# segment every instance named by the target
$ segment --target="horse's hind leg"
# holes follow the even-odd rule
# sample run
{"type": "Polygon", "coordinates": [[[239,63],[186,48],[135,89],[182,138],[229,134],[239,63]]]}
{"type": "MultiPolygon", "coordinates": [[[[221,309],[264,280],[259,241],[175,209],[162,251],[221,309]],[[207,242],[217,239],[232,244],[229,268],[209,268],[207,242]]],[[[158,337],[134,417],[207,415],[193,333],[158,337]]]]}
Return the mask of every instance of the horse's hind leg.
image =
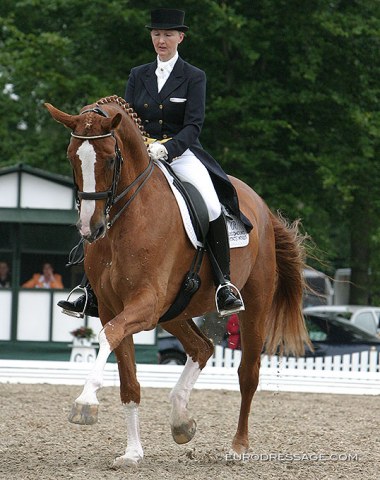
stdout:
{"type": "Polygon", "coordinates": [[[188,411],[188,404],[191,391],[196,381],[205,365],[212,354],[214,349],[212,342],[202,333],[192,320],[181,321],[165,324],[164,328],[180,340],[187,354],[187,361],[183,371],[177,383],[172,390],[170,394],[170,401],[172,405],[170,420],[172,435],[176,443],[182,444],[190,441],[196,433],[196,423],[188,411]]]}
{"type": "Polygon", "coordinates": [[[232,447],[233,451],[239,454],[246,453],[249,447],[248,428],[248,421],[252,400],[257,388],[259,381],[259,374],[261,354],[263,348],[265,337],[264,327],[268,306],[264,305],[260,306],[260,296],[250,294],[245,302],[246,310],[239,314],[242,351],[241,361],[238,372],[241,396],[241,405],[237,430],[232,443],[232,447]]]}

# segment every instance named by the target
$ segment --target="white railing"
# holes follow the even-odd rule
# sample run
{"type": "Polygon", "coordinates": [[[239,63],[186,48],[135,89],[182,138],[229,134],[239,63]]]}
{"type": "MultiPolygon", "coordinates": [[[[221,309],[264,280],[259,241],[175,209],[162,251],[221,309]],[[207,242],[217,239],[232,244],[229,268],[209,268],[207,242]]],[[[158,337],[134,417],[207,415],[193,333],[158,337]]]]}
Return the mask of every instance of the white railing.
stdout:
{"type": "MultiPolygon", "coordinates": [[[[301,359],[271,357],[263,356],[258,390],[325,393],[380,395],[379,352],[371,352],[354,353],[350,356],[301,359]]],[[[92,363],[40,361],[0,360],[0,383],[37,383],[83,385],[86,376],[92,367],[92,363]]],[[[212,389],[239,390],[237,370],[242,352],[216,347],[215,354],[204,369],[195,385],[196,389],[212,389]]],[[[156,365],[138,364],[137,369],[138,380],[143,387],[173,388],[184,367],[173,365],[156,365]]],[[[119,386],[119,379],[116,364],[107,364],[104,374],[104,386],[119,386]]]]}
{"type": "MultiPolygon", "coordinates": [[[[312,370],[356,372],[380,372],[380,352],[374,350],[370,351],[357,352],[350,354],[321,357],[311,357],[307,358],[301,357],[297,358],[293,357],[285,357],[262,355],[261,360],[261,369],[282,369],[312,370]]],[[[208,361],[208,366],[232,368],[238,368],[241,360],[241,351],[228,349],[221,346],[216,346],[214,356],[208,361]]]]}
{"type": "MultiPolygon", "coordinates": [[[[259,390],[307,392],[359,394],[371,394],[380,395],[380,352],[375,351],[358,352],[351,354],[324,357],[306,358],[283,357],[262,355],[261,361],[259,390]]],[[[214,355],[210,360],[206,368],[216,369],[221,368],[230,371],[236,371],[240,363],[241,357],[241,352],[223,348],[216,345],[214,355]]]]}

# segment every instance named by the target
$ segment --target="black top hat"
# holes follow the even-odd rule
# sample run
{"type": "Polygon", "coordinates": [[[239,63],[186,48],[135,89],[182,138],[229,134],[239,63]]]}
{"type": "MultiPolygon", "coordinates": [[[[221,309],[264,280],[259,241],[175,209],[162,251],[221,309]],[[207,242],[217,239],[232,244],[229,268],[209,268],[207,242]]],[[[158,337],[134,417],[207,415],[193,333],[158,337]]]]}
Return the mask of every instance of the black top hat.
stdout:
{"type": "Polygon", "coordinates": [[[185,12],[180,10],[174,9],[156,9],[151,12],[151,24],[145,27],[151,30],[153,29],[162,30],[176,30],[186,32],[189,27],[183,24],[185,15],[185,12]]]}

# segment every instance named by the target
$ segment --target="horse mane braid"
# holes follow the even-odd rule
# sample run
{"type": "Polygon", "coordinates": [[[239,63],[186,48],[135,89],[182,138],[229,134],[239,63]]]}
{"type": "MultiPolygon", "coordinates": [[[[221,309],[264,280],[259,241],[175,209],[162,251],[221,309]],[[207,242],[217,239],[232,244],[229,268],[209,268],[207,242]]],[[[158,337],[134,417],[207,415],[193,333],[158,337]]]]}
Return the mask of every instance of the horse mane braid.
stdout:
{"type": "Polygon", "coordinates": [[[138,116],[132,107],[122,98],[116,95],[105,97],[97,101],[96,104],[98,106],[111,103],[115,103],[121,107],[128,115],[133,121],[143,137],[144,141],[146,141],[146,133],[141,120],[138,116]]]}

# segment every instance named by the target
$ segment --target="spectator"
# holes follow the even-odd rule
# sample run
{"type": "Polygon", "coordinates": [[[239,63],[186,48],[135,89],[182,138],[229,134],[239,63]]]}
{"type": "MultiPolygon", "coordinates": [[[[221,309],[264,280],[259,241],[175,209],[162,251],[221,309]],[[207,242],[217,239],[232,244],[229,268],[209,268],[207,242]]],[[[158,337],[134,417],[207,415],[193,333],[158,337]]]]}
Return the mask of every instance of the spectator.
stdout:
{"type": "Polygon", "coordinates": [[[233,349],[241,349],[240,332],[239,318],[237,314],[232,314],[229,318],[226,325],[227,334],[228,334],[227,344],[228,348],[233,349]]]}
{"type": "Polygon", "coordinates": [[[10,288],[11,286],[11,279],[8,264],[4,261],[0,261],[0,288],[10,288]]]}
{"type": "Polygon", "coordinates": [[[32,278],[23,284],[22,287],[27,288],[46,288],[63,289],[62,279],[61,275],[54,273],[53,266],[49,263],[44,263],[42,266],[42,273],[35,273],[32,278]]]}

